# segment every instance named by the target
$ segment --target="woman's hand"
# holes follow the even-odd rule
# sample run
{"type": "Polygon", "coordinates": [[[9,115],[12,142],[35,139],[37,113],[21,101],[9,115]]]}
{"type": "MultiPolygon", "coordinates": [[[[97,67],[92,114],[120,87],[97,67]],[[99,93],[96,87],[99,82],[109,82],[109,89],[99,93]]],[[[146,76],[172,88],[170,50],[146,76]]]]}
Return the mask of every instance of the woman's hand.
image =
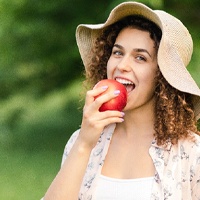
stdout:
{"type": "Polygon", "coordinates": [[[92,148],[95,146],[97,141],[105,126],[106,126],[112,123],[118,123],[123,122],[123,118],[124,114],[123,112],[115,111],[108,111],[100,112],[99,109],[102,104],[119,95],[120,90],[117,90],[113,92],[107,92],[97,98],[94,98],[97,96],[103,93],[108,88],[107,86],[103,86],[103,87],[96,88],[87,92],[86,96],[85,103],[83,110],[83,115],[80,133],[79,138],[83,143],[86,147],[92,148]]]}
{"type": "Polygon", "coordinates": [[[87,92],[85,104],[83,111],[83,116],[81,129],[78,137],[71,150],[62,167],[49,188],[45,196],[45,200],[63,200],[67,199],[71,200],[78,199],[78,195],[85,172],[88,163],[92,148],[95,146],[105,126],[106,126],[112,123],[118,123],[123,121],[123,113],[118,111],[111,111],[99,112],[99,109],[102,104],[117,96],[120,92],[118,91],[106,93],[96,98],[95,97],[103,93],[108,87],[100,87],[94,89],[87,92]]]}

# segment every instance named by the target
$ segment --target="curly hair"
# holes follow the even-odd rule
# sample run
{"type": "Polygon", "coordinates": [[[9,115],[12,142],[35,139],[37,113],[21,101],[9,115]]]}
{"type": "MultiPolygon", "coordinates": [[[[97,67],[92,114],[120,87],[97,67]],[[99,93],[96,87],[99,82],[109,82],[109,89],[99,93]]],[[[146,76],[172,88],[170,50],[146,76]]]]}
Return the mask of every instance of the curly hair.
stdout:
{"type": "MultiPolygon", "coordinates": [[[[183,92],[179,91],[171,86],[165,79],[159,69],[156,76],[155,103],[155,114],[154,135],[158,145],[166,145],[170,140],[173,144],[177,144],[178,140],[182,138],[192,138],[191,131],[199,134],[197,128],[193,109],[192,96],[183,92]]],[[[108,60],[111,54],[114,43],[118,34],[123,28],[128,27],[136,28],[140,30],[149,31],[150,37],[154,42],[154,48],[158,51],[159,44],[162,34],[161,30],[152,22],[140,16],[129,16],[117,22],[103,30],[101,36],[97,38],[95,44],[92,55],[96,55],[91,58],[91,62],[85,75],[86,77],[86,85],[91,88],[99,81],[107,78],[107,70],[106,68],[108,60]]]]}
{"type": "Polygon", "coordinates": [[[193,132],[200,135],[197,129],[197,123],[195,120],[192,95],[180,91],[170,85],[163,76],[159,70],[157,73],[156,78],[155,101],[155,115],[156,117],[154,126],[155,132],[154,136],[155,136],[158,145],[166,145],[169,140],[173,144],[177,144],[178,140],[187,138],[193,140],[194,138],[191,132],[193,132]]]}

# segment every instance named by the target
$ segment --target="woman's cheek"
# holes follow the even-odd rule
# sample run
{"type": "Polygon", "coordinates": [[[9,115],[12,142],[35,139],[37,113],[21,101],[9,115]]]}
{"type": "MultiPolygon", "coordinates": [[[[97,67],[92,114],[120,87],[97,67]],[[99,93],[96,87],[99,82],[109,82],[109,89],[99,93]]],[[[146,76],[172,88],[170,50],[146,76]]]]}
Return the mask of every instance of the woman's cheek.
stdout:
{"type": "Polygon", "coordinates": [[[110,60],[112,59],[109,59],[107,65],[107,77],[108,79],[112,79],[113,75],[115,71],[115,68],[116,64],[115,63],[110,60]]]}
{"type": "Polygon", "coordinates": [[[110,66],[108,62],[107,67],[107,78],[110,79],[111,77],[111,73],[112,75],[111,71],[112,71],[110,66]]]}

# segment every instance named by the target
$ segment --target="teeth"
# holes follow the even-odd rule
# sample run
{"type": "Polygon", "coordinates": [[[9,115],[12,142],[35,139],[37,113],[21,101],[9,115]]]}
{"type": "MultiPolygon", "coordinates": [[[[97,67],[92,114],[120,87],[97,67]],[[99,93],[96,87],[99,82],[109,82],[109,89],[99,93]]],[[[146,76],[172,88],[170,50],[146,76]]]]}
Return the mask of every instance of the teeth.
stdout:
{"type": "Polygon", "coordinates": [[[117,78],[116,77],[116,81],[117,81],[122,84],[127,84],[125,85],[130,84],[128,85],[132,84],[131,85],[134,83],[130,81],[125,79],[117,78]]]}

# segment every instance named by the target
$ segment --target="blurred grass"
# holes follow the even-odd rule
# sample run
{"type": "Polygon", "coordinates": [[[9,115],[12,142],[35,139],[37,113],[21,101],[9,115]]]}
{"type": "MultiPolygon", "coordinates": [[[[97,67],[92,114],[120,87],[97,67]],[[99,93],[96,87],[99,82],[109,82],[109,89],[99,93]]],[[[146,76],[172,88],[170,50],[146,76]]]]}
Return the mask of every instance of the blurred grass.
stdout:
{"type": "MultiPolygon", "coordinates": [[[[68,87],[62,90],[58,90],[42,98],[34,99],[30,94],[26,93],[19,94],[12,97],[10,99],[0,103],[1,116],[0,119],[0,136],[1,148],[9,149],[16,148],[20,148],[23,143],[23,149],[30,150],[49,149],[49,145],[48,141],[52,139],[57,135],[58,141],[62,141],[61,137],[65,137],[66,140],[72,132],[70,131],[74,131],[80,123],[81,115],[81,110],[78,110],[79,105],[80,82],[78,81],[72,84],[68,87]],[[43,146],[39,145],[40,143],[44,143],[43,146]]],[[[56,144],[52,146],[51,145],[51,149],[56,149],[60,146],[56,144]]],[[[55,140],[54,143],[58,143],[55,140]]]]}
{"type": "Polygon", "coordinates": [[[1,152],[0,161],[1,168],[0,177],[0,200],[32,200],[39,199],[43,196],[59,169],[65,144],[72,133],[77,129],[78,129],[81,122],[81,110],[77,110],[80,105],[79,100],[79,96],[81,88],[80,80],[61,90],[53,92],[44,98],[34,99],[29,93],[22,93],[16,96],[11,97],[8,101],[0,103],[1,116],[0,119],[0,148],[1,152]]]}
{"type": "Polygon", "coordinates": [[[1,164],[1,168],[0,191],[0,200],[32,200],[41,199],[54,177],[59,169],[60,165],[61,155],[58,156],[58,152],[52,151],[53,152],[48,151],[28,152],[22,151],[16,150],[18,151],[1,151],[1,156],[0,160],[1,164]]]}

